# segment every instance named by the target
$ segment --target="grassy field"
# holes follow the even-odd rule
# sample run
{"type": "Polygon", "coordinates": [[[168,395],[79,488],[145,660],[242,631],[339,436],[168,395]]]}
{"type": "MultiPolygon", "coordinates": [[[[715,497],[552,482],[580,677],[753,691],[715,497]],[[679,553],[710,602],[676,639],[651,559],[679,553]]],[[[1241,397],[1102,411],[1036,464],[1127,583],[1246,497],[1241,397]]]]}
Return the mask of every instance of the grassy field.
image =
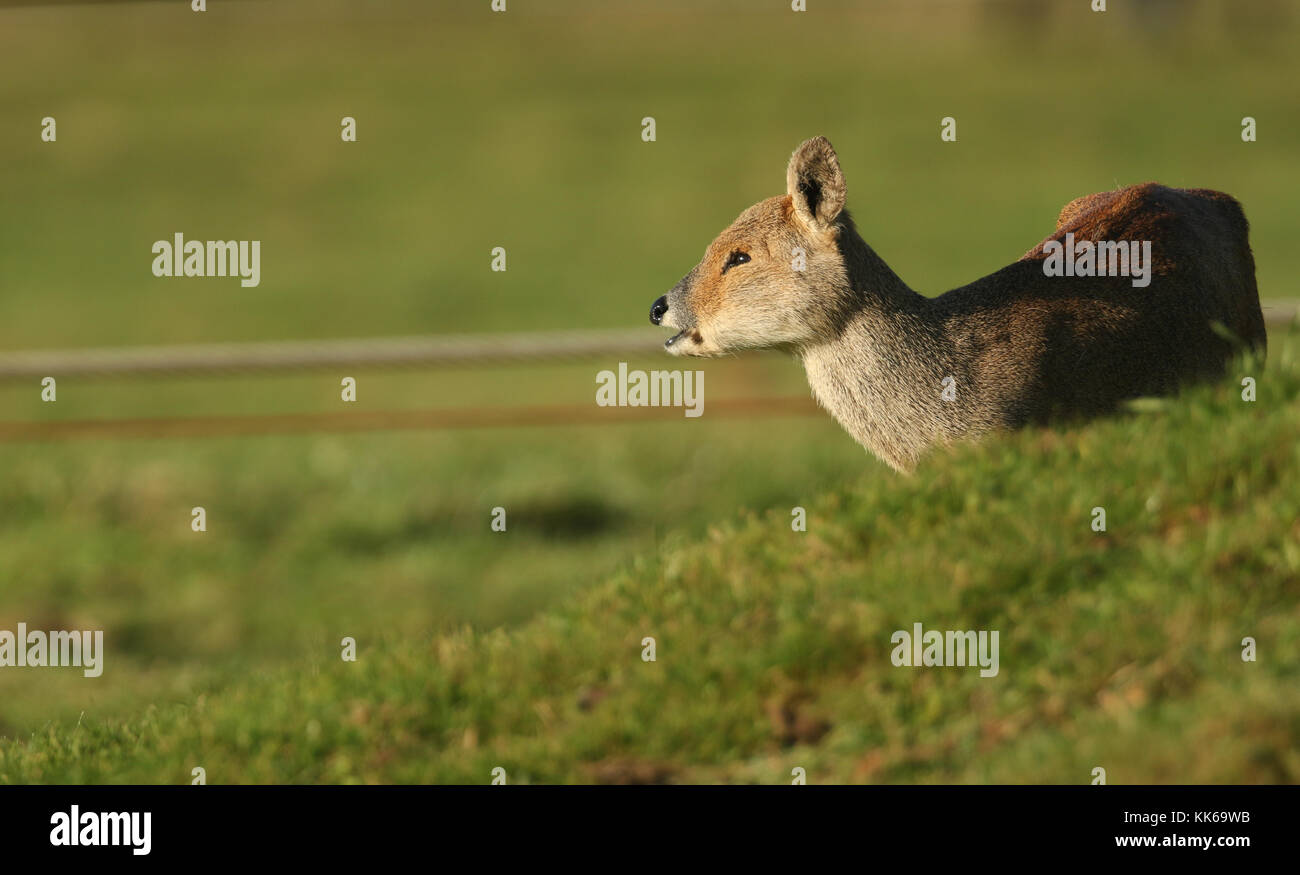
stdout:
{"type": "MultiPolygon", "coordinates": [[[[941,454],[907,479],[871,459],[827,417],[714,420],[708,400],[807,393],[798,365],[773,354],[706,362],[706,416],[647,424],[386,434],[0,444],[0,627],[105,629],[106,673],[0,669],[0,781],[184,781],[201,764],[212,781],[484,781],[498,764],[516,781],[786,781],[794,765],[823,781],[1085,781],[1102,764],[1113,781],[1296,781],[1298,729],[1297,335],[1276,332],[1253,405],[1229,381],[1157,410],[1079,428],[1031,432],[941,454]],[[893,668],[888,634],[920,620],[928,627],[1002,629],[1002,675],[893,668]],[[508,533],[489,531],[491,507],[508,508],[508,533]],[[791,507],[809,509],[809,532],[790,531],[791,507]],[[208,508],[209,532],[189,530],[193,506],[208,508]],[[1258,663],[1237,656],[1244,636],[1260,640],[1258,663]],[[359,641],[357,663],[338,659],[343,635],[359,641]],[[1105,536],[1087,526],[1098,504],[1111,518],[1105,536]],[[658,639],[658,662],[640,661],[644,636],[658,639]]],[[[999,268],[1042,239],[1064,203],[1082,194],[1146,180],[1227,190],[1245,204],[1264,297],[1296,296],[1300,126],[1294,107],[1297,3],[1187,3],[1171,21],[1004,4],[820,2],[806,15],[733,3],[513,3],[505,16],[429,3],[220,3],[201,16],[176,3],[0,8],[0,350],[633,326],[741,208],[781,190],[790,149],[817,132],[836,143],[862,234],[919,291],[937,293],[999,268]],[[262,239],[262,284],[153,278],[151,244],[180,230],[193,239],[262,239]],[[958,143],[939,142],[941,117],[958,119],[958,143]],[[358,119],[358,142],[339,141],[341,116],[358,119]],[[1244,115],[1258,119],[1259,142],[1240,141],[1244,115]],[[508,248],[509,271],[488,269],[496,245],[508,248]],[[43,117],[57,118],[58,141],[40,142],[43,117]],[[657,141],[640,140],[642,117],[656,117],[657,141]]],[[[0,382],[0,421],[338,411],[338,373],[285,376],[59,382],[59,402],[41,403],[38,386],[0,382]]],[[[611,362],[358,374],[362,410],[591,402],[595,374],[611,362]]]]}
{"type": "MultiPolygon", "coordinates": [[[[213,782],[487,782],[500,766],[511,782],[786,781],[795,767],[824,782],[1088,782],[1099,765],[1113,782],[1294,782],[1300,778],[1300,534],[1300,448],[1293,397],[1300,391],[1300,333],[1276,344],[1268,369],[1244,365],[1262,387],[1258,401],[1245,403],[1232,385],[1203,389],[1148,411],[1076,429],[1036,430],[939,454],[916,478],[859,478],[810,502],[807,532],[793,531],[788,509],[743,514],[712,524],[704,535],[673,534],[596,585],[518,626],[359,642],[358,660],[346,663],[325,636],[290,668],[248,676],[182,704],[148,709],[144,715],[50,728],[0,746],[0,774],[10,781],[183,782],[201,765],[213,782]],[[891,633],[917,622],[933,628],[1000,629],[1000,673],[983,679],[975,669],[911,669],[891,664],[891,633]],[[1258,660],[1242,661],[1242,638],[1257,639],[1258,660]],[[1107,531],[1092,530],[1092,508],[1107,509],[1107,531]],[[641,658],[646,636],[656,639],[655,661],[641,658]]],[[[532,536],[507,533],[502,551],[536,551],[532,536]]]]}

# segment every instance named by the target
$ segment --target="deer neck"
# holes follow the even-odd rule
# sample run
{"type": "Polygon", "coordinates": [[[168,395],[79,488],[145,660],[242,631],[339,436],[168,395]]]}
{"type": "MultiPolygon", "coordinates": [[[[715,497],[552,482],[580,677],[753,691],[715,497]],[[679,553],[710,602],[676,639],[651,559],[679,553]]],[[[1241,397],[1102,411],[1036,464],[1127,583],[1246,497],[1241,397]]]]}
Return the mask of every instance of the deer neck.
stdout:
{"type": "Polygon", "coordinates": [[[897,470],[910,470],[921,453],[949,430],[940,401],[947,345],[929,300],[911,290],[855,232],[850,223],[841,234],[840,246],[846,268],[847,290],[841,299],[847,303],[834,332],[802,347],[800,354],[814,396],[853,437],[897,470]]]}

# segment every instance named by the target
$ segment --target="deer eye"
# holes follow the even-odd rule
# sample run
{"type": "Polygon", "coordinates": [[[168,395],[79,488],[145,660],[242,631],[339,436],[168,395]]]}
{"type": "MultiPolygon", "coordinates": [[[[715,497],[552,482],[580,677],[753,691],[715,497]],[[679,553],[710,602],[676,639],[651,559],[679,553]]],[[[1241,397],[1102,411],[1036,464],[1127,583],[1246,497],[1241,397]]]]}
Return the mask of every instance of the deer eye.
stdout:
{"type": "Polygon", "coordinates": [[[730,253],[721,272],[725,274],[731,267],[749,262],[751,257],[745,252],[737,250],[730,253]]]}

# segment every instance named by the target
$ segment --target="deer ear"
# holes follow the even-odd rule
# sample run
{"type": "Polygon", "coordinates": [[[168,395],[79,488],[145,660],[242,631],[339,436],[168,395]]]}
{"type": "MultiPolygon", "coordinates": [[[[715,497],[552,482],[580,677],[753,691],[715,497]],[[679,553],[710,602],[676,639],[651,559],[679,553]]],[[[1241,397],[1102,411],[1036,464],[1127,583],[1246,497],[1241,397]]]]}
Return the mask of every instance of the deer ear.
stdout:
{"type": "Polygon", "coordinates": [[[806,141],[792,154],[787,171],[787,193],[792,199],[796,213],[805,224],[817,230],[828,229],[844,207],[846,196],[845,182],[834,149],[825,137],[818,136],[806,141]]]}

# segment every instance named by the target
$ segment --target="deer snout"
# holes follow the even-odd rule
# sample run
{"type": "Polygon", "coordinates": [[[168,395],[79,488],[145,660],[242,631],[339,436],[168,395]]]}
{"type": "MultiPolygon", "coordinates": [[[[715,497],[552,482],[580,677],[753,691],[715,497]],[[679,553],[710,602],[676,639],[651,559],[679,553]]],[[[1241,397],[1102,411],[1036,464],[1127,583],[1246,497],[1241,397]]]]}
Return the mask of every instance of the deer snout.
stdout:
{"type": "Polygon", "coordinates": [[[667,312],[669,308],[667,296],[665,295],[658,298],[652,305],[650,312],[650,321],[656,325],[660,325],[664,316],[667,312]]]}

